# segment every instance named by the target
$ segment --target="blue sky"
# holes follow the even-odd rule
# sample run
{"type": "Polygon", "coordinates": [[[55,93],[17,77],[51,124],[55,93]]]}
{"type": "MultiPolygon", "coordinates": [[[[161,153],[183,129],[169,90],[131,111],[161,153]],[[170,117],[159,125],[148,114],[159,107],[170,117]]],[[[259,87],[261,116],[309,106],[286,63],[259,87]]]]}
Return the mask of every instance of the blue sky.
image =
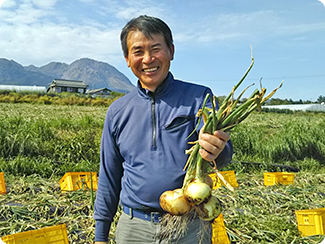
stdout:
{"type": "MultiPolygon", "coordinates": [[[[81,58],[89,58],[109,63],[127,76],[133,84],[136,84],[136,79],[126,65],[121,49],[119,39],[120,31],[128,20],[141,14],[152,15],[163,19],[172,29],[176,51],[171,70],[176,78],[209,86],[217,96],[228,95],[232,88],[242,76],[250,64],[250,46],[252,46],[255,65],[239,91],[253,83],[259,88],[259,81],[262,77],[262,84],[270,92],[284,80],[283,87],[275,94],[275,98],[299,100],[299,99],[316,101],[320,95],[325,96],[325,5],[318,0],[181,0],[177,1],[173,0],[63,0],[0,0],[0,57],[15,61],[25,66],[32,64],[39,67],[53,61],[69,63],[81,58]]],[[[248,96],[255,87],[247,92],[248,96]]]]}

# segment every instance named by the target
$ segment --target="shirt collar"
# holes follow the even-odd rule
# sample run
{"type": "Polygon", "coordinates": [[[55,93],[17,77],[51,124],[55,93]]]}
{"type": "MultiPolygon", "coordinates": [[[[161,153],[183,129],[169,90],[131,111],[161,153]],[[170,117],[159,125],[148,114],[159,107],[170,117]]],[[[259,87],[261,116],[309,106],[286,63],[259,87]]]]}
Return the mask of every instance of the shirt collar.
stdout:
{"type": "Polygon", "coordinates": [[[156,88],[155,92],[151,92],[150,90],[143,88],[142,87],[140,82],[138,79],[138,90],[139,90],[141,94],[143,94],[147,96],[152,96],[159,97],[163,95],[168,92],[171,88],[174,81],[174,78],[170,71],[167,76],[163,82],[156,88]]]}

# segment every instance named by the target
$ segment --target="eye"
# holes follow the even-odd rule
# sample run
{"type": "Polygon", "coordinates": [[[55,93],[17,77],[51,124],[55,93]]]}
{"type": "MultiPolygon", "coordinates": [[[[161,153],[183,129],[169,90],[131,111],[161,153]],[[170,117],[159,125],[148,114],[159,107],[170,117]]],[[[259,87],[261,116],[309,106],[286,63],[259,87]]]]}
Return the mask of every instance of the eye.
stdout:
{"type": "Polygon", "coordinates": [[[133,52],[133,55],[138,56],[139,56],[143,54],[143,51],[139,50],[137,50],[133,52]]]}
{"type": "Polygon", "coordinates": [[[160,51],[160,48],[157,47],[155,48],[151,51],[155,52],[155,53],[160,51]]]}

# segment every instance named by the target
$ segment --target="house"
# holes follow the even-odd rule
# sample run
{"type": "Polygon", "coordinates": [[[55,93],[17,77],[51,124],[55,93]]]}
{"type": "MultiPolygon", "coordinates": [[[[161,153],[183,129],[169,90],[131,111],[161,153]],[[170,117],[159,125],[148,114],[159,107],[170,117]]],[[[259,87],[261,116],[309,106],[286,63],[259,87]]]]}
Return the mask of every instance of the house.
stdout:
{"type": "Polygon", "coordinates": [[[38,86],[32,85],[34,86],[28,86],[12,85],[0,85],[0,90],[16,91],[17,92],[25,91],[40,92],[46,92],[46,87],[44,86],[38,86]]]}
{"type": "Polygon", "coordinates": [[[102,97],[107,97],[111,95],[111,90],[107,88],[99,88],[101,89],[87,90],[89,91],[85,92],[93,97],[101,96],[102,97]]]}
{"type": "Polygon", "coordinates": [[[55,92],[59,93],[64,92],[69,92],[80,93],[84,94],[85,93],[88,86],[87,84],[86,84],[82,81],[72,80],[58,79],[54,79],[49,85],[48,89],[47,87],[47,92],[55,92]]]}

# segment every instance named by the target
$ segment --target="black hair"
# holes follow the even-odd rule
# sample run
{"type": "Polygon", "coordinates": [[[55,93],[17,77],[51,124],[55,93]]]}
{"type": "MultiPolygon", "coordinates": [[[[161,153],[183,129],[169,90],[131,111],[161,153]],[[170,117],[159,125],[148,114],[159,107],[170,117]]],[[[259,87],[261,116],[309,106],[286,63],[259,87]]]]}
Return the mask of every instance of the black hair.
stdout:
{"type": "Polygon", "coordinates": [[[171,31],[167,24],[165,22],[158,18],[150,16],[144,15],[139,16],[139,17],[131,19],[124,27],[120,35],[120,39],[124,56],[127,57],[128,55],[127,38],[130,31],[139,31],[143,33],[147,38],[152,38],[151,34],[161,34],[164,38],[168,48],[171,48],[173,44],[173,40],[171,31]]]}

